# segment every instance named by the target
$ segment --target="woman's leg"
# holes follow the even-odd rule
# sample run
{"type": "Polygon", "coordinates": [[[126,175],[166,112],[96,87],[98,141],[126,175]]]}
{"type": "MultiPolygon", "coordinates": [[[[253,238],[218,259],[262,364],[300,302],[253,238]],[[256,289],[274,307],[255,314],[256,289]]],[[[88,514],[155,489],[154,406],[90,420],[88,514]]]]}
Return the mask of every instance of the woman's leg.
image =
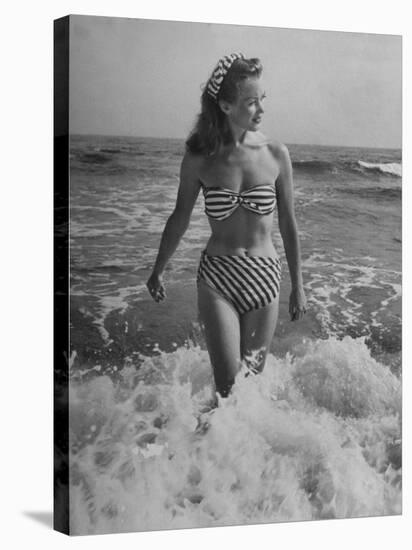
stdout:
{"type": "Polygon", "coordinates": [[[279,302],[279,295],[275,300],[268,305],[259,309],[253,310],[240,316],[240,327],[241,357],[244,364],[253,372],[260,372],[263,370],[266,358],[275,330],[278,316],[279,302]]]}
{"type": "Polygon", "coordinates": [[[240,336],[239,317],[232,305],[215,290],[202,280],[197,284],[198,292],[198,300],[199,318],[205,334],[206,342],[214,374],[216,389],[222,397],[227,397],[241,365],[240,336]]]}

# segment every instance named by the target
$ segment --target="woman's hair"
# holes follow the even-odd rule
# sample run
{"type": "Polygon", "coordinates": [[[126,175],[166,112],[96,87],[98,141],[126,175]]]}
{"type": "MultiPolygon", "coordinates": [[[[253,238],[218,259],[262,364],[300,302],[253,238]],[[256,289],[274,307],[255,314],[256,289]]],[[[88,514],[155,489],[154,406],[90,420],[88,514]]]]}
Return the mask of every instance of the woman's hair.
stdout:
{"type": "Polygon", "coordinates": [[[194,153],[203,153],[210,155],[218,151],[220,146],[229,142],[231,137],[225,113],[221,109],[218,103],[220,99],[232,103],[237,100],[240,89],[240,83],[250,77],[260,77],[263,69],[261,62],[258,58],[253,58],[249,59],[236,59],[231,66],[223,80],[216,99],[209,95],[207,88],[210,78],[203,88],[201,99],[201,110],[193,129],[185,143],[187,151],[194,153]]]}

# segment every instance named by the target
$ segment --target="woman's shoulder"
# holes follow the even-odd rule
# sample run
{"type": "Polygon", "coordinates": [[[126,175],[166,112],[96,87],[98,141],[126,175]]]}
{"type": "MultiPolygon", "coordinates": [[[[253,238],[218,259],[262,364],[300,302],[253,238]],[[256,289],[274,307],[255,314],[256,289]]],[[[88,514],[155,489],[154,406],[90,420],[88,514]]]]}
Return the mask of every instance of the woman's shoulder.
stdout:
{"type": "Polygon", "coordinates": [[[181,166],[181,172],[193,178],[197,178],[201,172],[205,160],[205,156],[200,153],[196,153],[186,150],[182,159],[181,166]]]}
{"type": "Polygon", "coordinates": [[[279,160],[283,160],[289,156],[289,152],[287,146],[282,142],[276,139],[272,138],[267,138],[267,144],[268,148],[275,157],[279,160]]]}
{"type": "Polygon", "coordinates": [[[286,145],[277,139],[272,137],[267,136],[261,132],[256,132],[256,138],[255,136],[256,143],[267,147],[273,155],[273,156],[279,160],[283,159],[289,155],[288,149],[286,145]]]}
{"type": "Polygon", "coordinates": [[[202,153],[193,152],[187,149],[184,153],[182,160],[182,163],[187,165],[190,166],[196,166],[201,164],[205,159],[205,155],[202,153]]]}
{"type": "MultiPolygon", "coordinates": [[[[285,144],[277,139],[271,138],[273,139],[268,139],[267,144],[268,149],[272,155],[278,165],[279,169],[279,174],[288,175],[292,174],[292,164],[288,148],[285,144]]],[[[280,182],[280,178],[276,181],[280,182]]]]}

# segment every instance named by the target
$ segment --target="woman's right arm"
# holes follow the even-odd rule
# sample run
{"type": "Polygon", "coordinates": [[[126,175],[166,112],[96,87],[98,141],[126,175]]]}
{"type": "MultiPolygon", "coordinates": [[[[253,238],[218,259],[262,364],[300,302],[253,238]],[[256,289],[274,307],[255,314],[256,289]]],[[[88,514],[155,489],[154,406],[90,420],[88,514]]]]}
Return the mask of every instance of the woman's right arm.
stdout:
{"type": "Polygon", "coordinates": [[[165,291],[162,279],[163,272],[168,262],[175,251],[181,239],[188,227],[192,211],[198,196],[200,189],[200,184],[198,176],[201,159],[200,156],[187,152],[182,161],[180,171],[180,180],[175,207],[168,219],[162,234],[160,245],[156,260],[150,277],[147,283],[148,289],[155,301],[159,301],[165,298],[165,291]]]}

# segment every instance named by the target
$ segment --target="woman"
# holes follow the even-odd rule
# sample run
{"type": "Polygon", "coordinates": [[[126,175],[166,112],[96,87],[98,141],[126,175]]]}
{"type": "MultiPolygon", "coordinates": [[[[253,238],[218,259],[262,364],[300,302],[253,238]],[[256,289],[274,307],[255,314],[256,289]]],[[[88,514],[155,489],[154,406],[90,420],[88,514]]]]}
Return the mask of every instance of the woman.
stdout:
{"type": "Polygon", "coordinates": [[[306,302],[302,281],[299,242],[293,203],[292,167],[287,148],[280,143],[268,140],[258,129],[263,116],[264,87],[261,79],[262,65],[258,59],[245,59],[242,54],[232,54],[220,60],[202,92],[202,109],[194,129],[186,142],[186,152],[181,164],[180,183],[175,208],[164,228],[157,258],[147,286],[152,298],[158,302],[165,298],[165,289],[162,278],[163,271],[188,226],[192,210],[201,188],[205,198],[205,211],[209,218],[211,235],[201,257],[197,275],[198,304],[200,321],[203,328],[214,375],[216,390],[223,397],[227,396],[241,367],[245,366],[248,372],[261,372],[277,323],[279,299],[280,261],[271,237],[274,210],[277,206],[280,232],[283,240],[292,286],[289,303],[291,321],[301,319],[306,311],[306,302]]]}

